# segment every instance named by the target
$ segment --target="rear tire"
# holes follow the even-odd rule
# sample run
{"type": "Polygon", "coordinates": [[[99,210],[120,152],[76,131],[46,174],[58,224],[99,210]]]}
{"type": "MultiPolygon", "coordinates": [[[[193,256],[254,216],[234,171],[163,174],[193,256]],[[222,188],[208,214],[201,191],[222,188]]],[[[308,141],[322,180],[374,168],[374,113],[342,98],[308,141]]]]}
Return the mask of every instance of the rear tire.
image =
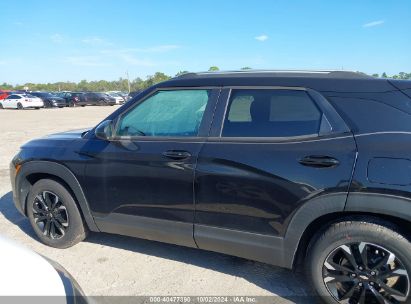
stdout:
{"type": "Polygon", "coordinates": [[[325,230],[315,236],[308,247],[307,264],[307,275],[314,289],[326,303],[378,303],[386,301],[386,303],[410,303],[410,286],[411,264],[411,243],[402,235],[398,233],[396,227],[387,222],[371,217],[360,217],[333,224],[325,230]]]}
{"type": "Polygon", "coordinates": [[[3,105],[0,103],[0,109],[4,109],[3,105]]]}
{"type": "Polygon", "coordinates": [[[87,231],[76,203],[73,197],[67,189],[60,183],[50,179],[42,179],[35,183],[32,187],[28,195],[26,211],[31,225],[41,242],[49,246],[57,248],[68,248],[78,243],[86,238],[87,231]]]}

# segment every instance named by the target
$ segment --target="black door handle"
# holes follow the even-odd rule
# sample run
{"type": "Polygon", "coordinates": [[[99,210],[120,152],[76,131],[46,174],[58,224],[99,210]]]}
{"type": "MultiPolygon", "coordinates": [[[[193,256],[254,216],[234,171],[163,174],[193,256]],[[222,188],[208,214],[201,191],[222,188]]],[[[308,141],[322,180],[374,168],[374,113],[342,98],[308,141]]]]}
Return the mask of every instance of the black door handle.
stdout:
{"type": "Polygon", "coordinates": [[[339,165],[339,161],[333,157],[317,155],[313,155],[311,156],[307,156],[299,160],[299,163],[305,166],[308,166],[318,168],[322,168],[335,167],[339,165]]]}
{"type": "Polygon", "coordinates": [[[180,160],[185,159],[191,157],[191,153],[187,152],[189,151],[175,150],[169,150],[162,153],[163,156],[174,160],[180,160]]]}

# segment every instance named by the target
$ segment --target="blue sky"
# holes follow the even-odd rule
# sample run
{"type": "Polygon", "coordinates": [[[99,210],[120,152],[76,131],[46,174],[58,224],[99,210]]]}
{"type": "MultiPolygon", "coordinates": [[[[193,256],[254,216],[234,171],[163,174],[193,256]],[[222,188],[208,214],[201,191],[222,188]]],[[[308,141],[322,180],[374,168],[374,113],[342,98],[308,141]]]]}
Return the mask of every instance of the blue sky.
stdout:
{"type": "Polygon", "coordinates": [[[358,70],[370,73],[386,73],[411,72],[411,0],[383,1],[360,0],[321,1],[263,0],[241,1],[220,0],[194,1],[173,0],[131,1],[120,0],[46,1],[13,0],[1,2],[0,42],[0,82],[16,83],[97,80],[101,79],[112,80],[124,77],[128,69],[131,78],[139,77],[143,78],[158,71],[173,75],[181,70],[202,71],[214,65],[226,70],[238,69],[247,66],[258,69],[335,69],[358,70]]]}

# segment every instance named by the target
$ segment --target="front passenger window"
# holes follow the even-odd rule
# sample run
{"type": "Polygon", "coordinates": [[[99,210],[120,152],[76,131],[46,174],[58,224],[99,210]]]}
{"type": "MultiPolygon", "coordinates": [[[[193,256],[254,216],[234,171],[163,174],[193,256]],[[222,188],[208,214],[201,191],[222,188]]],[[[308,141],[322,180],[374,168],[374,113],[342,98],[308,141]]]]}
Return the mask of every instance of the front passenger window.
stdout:
{"type": "Polygon", "coordinates": [[[157,92],[129,111],[120,119],[118,130],[118,136],[165,136],[174,137],[197,136],[204,112],[212,90],[195,89],[197,90],[165,90],[157,92]]]}

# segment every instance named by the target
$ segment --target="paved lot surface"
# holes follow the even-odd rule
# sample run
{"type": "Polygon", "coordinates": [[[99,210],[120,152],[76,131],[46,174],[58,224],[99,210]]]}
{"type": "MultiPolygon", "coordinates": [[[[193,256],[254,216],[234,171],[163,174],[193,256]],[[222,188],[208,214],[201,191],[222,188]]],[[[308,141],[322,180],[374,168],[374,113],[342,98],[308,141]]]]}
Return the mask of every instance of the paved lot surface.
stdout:
{"type": "Polygon", "coordinates": [[[93,233],[83,242],[71,248],[62,250],[46,247],[37,241],[27,219],[20,215],[13,206],[9,179],[8,166],[9,162],[22,144],[31,139],[51,133],[67,130],[93,126],[118,107],[95,107],[33,110],[0,110],[0,235],[5,236],[59,262],[75,277],[87,295],[149,295],[171,295],[176,296],[187,295],[224,295],[231,296],[238,295],[261,296],[277,295],[274,302],[283,303],[303,302],[292,298],[306,295],[304,278],[287,270],[251,261],[215,253],[132,238],[100,233],[93,233]]]}

